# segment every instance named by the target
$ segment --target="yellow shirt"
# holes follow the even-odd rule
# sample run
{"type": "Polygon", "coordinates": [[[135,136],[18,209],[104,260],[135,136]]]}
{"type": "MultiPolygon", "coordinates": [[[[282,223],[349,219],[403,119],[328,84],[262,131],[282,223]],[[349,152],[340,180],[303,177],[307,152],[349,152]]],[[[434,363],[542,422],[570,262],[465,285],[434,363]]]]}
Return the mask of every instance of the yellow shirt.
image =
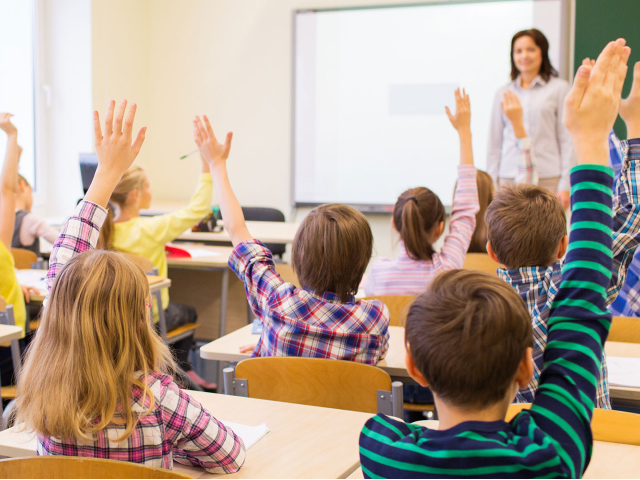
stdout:
{"type": "MultiPolygon", "coordinates": [[[[167,277],[168,269],[165,251],[165,244],[173,240],[200,221],[210,212],[210,208],[213,190],[212,178],[209,173],[203,173],[200,177],[194,194],[187,207],[173,213],[149,217],[138,217],[127,221],[114,224],[112,247],[119,251],[139,255],[148,259],[157,267],[160,276],[167,277]]],[[[161,291],[163,308],[167,308],[169,301],[168,288],[161,291]]]]}
{"type": "Polygon", "coordinates": [[[2,242],[0,242],[0,295],[6,300],[7,304],[13,306],[15,321],[16,325],[23,328],[23,337],[26,321],[26,311],[25,302],[21,288],[15,273],[15,265],[13,257],[2,242]]]}

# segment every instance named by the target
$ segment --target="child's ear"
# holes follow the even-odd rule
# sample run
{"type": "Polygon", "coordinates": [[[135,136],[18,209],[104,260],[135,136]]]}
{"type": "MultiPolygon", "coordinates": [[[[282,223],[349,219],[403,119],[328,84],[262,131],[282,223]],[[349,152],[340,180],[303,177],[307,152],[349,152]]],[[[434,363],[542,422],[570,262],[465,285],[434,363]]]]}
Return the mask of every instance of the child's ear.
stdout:
{"type": "Polygon", "coordinates": [[[127,203],[136,205],[138,201],[140,196],[140,193],[138,189],[133,189],[135,190],[130,191],[127,196],[127,203]]]}
{"type": "Polygon", "coordinates": [[[516,372],[516,381],[521,389],[526,387],[530,383],[534,373],[533,363],[532,356],[532,348],[528,347],[525,352],[516,372]]]}
{"type": "Polygon", "coordinates": [[[568,247],[568,235],[565,235],[562,239],[559,245],[557,258],[558,260],[562,259],[565,255],[568,247]]]}
{"type": "Polygon", "coordinates": [[[487,246],[486,244],[487,252],[488,254],[491,259],[497,263],[501,263],[498,259],[495,253],[492,248],[491,243],[490,241],[487,241],[487,246]]]}
{"type": "Polygon", "coordinates": [[[408,372],[412,379],[416,381],[420,385],[424,387],[428,387],[428,382],[416,367],[410,352],[408,345],[407,345],[405,358],[405,362],[408,372]]]}
{"type": "Polygon", "coordinates": [[[398,231],[395,225],[394,219],[392,214],[391,219],[391,226],[393,230],[393,231],[397,232],[398,231]]]}

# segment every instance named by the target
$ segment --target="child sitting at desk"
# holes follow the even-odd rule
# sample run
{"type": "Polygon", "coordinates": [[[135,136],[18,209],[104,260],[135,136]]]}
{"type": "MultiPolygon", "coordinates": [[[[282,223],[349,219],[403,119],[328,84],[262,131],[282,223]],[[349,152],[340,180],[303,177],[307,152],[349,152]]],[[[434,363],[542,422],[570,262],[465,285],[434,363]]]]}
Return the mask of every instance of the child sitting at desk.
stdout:
{"type": "Polygon", "coordinates": [[[611,315],[605,308],[606,291],[612,275],[612,171],[608,166],[607,136],[616,116],[630,50],[620,40],[605,47],[594,68],[581,66],[566,101],[564,122],[572,136],[580,165],[572,169],[572,226],[567,259],[549,321],[548,343],[544,353],[544,368],[532,407],[505,423],[507,410],[517,391],[528,384],[533,374],[532,351],[533,341],[531,321],[524,303],[514,290],[498,278],[483,272],[455,270],[441,274],[411,307],[406,323],[407,369],[416,382],[432,388],[439,416],[438,430],[404,423],[379,414],[367,422],[360,435],[360,455],[363,474],[368,478],[455,478],[476,477],[499,478],[581,478],[590,461],[593,439],[590,425],[596,396],[596,380],[603,349],[611,323],[611,315]]]}
{"type": "Polygon", "coordinates": [[[226,164],[231,144],[232,134],[228,134],[224,144],[218,143],[206,115],[203,124],[198,116],[194,122],[194,138],[202,155],[211,165],[211,171],[225,225],[235,248],[229,260],[229,266],[244,283],[250,307],[263,324],[263,331],[252,356],[298,356],[350,360],[374,365],[386,354],[388,347],[389,309],[379,301],[356,301],[354,297],[372,253],[373,237],[369,224],[363,214],[348,206],[339,204],[322,205],[309,213],[300,226],[293,242],[292,259],[293,267],[301,283],[301,288],[284,282],[276,272],[271,253],[260,241],[253,239],[246,226],[241,208],[233,192],[227,175],[226,164]]]}
{"type": "Polygon", "coordinates": [[[18,174],[18,189],[16,197],[16,203],[15,224],[12,241],[12,248],[20,248],[32,251],[38,256],[41,256],[40,247],[40,237],[42,237],[51,244],[55,243],[59,233],[57,229],[47,224],[45,220],[31,212],[33,201],[32,188],[26,179],[22,176],[18,174]]]}
{"type": "MultiPolygon", "coordinates": [[[[208,164],[202,159],[202,172],[199,178],[196,190],[187,207],[171,213],[149,217],[140,217],[140,210],[150,208],[152,193],[149,180],[143,169],[137,166],[127,170],[113,192],[109,202],[118,206],[118,216],[114,219],[110,210],[101,235],[100,242],[103,248],[112,248],[118,251],[134,254],[149,259],[157,269],[160,276],[167,277],[168,271],[165,244],[174,240],[188,229],[203,219],[210,210],[213,187],[208,164]]],[[[160,291],[168,332],[188,323],[197,323],[197,314],[193,306],[169,301],[168,289],[160,291]]],[[[205,380],[196,373],[188,359],[189,353],[194,341],[192,335],[171,344],[180,367],[187,375],[191,381],[208,390],[214,390],[216,385],[205,380]]]]}
{"type": "Polygon", "coordinates": [[[17,407],[18,421],[37,433],[39,455],[66,455],[114,459],[170,469],[174,460],[182,464],[199,466],[211,473],[232,473],[239,470],[245,460],[245,448],[241,439],[180,388],[167,373],[173,366],[172,354],[155,331],[150,320],[150,292],[145,272],[121,254],[94,249],[107,213],[105,209],[112,191],[141,148],[146,130],[142,129],[132,146],[132,130],[136,106],[131,106],[122,132],[126,101],[120,104],[113,126],[114,101],[110,103],[103,138],[97,112],[94,116],[98,168],[87,194],[65,225],[53,248],[47,280],[50,290],[42,316],[41,326],[26,357],[18,382],[17,407]]]}

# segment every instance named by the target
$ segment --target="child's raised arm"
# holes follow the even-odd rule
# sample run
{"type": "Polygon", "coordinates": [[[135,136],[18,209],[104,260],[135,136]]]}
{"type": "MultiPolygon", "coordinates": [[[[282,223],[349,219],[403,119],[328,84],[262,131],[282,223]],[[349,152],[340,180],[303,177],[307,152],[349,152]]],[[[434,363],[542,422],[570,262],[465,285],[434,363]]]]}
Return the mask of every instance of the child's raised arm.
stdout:
{"type": "Polygon", "coordinates": [[[12,115],[8,113],[0,113],[0,127],[7,135],[7,144],[5,157],[0,178],[0,241],[4,244],[7,249],[11,248],[15,219],[15,199],[18,189],[18,166],[21,150],[17,142],[18,131],[12,123],[10,119],[12,115]]]}
{"type": "Polygon", "coordinates": [[[203,122],[198,116],[194,121],[194,139],[202,156],[209,166],[216,191],[225,228],[230,236],[234,247],[244,241],[253,239],[246,226],[242,210],[229,182],[226,166],[226,161],[229,155],[233,133],[228,133],[224,144],[219,143],[205,114],[203,122]]]}
{"type": "Polygon", "coordinates": [[[458,133],[460,142],[460,165],[474,165],[472,146],[472,138],[470,126],[470,118],[471,114],[469,97],[463,89],[461,94],[459,87],[455,92],[456,106],[456,110],[455,115],[452,115],[448,107],[444,107],[451,123],[458,133]]]}
{"type": "Polygon", "coordinates": [[[124,173],[131,165],[139,152],[145,138],[146,126],[140,130],[134,143],[132,144],[132,131],[136,108],[135,103],[131,106],[125,120],[127,100],[123,100],[119,106],[114,118],[115,101],[111,101],[106,114],[104,136],[101,130],[98,112],[94,111],[94,122],[96,149],[98,164],[94,178],[84,200],[78,205],[74,214],[67,221],[53,247],[50,260],[50,266],[47,276],[47,286],[51,287],[56,276],[60,270],[73,256],[95,248],[99,236],[99,232],[106,217],[106,210],[110,196],[124,173]]]}
{"type": "MultiPolygon", "coordinates": [[[[580,478],[588,465],[591,455],[592,437],[590,423],[596,397],[596,387],[603,347],[610,326],[611,315],[605,308],[606,290],[612,274],[612,171],[608,166],[608,136],[617,115],[620,96],[630,50],[624,46],[623,39],[609,44],[602,52],[592,72],[590,66],[583,65],[579,69],[573,86],[565,102],[564,122],[572,137],[580,165],[571,170],[572,195],[571,202],[572,211],[569,247],[562,273],[562,283],[553,303],[549,320],[548,343],[544,353],[544,365],[534,403],[529,413],[537,424],[551,439],[560,461],[566,468],[566,476],[580,478]]],[[[525,413],[515,418],[516,423],[527,420],[525,413]]]]}

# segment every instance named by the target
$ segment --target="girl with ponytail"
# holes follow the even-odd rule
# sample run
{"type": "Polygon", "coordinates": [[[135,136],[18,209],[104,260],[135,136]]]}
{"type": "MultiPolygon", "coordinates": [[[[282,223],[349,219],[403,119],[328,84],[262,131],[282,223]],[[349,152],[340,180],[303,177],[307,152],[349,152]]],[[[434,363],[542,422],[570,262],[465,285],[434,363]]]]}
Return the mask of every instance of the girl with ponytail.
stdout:
{"type": "Polygon", "coordinates": [[[452,208],[449,232],[440,253],[436,252],[433,246],[443,234],[445,221],[445,209],[437,195],[427,188],[423,187],[412,188],[401,194],[396,203],[392,219],[392,228],[400,234],[400,251],[396,259],[380,258],[373,263],[365,285],[366,295],[417,295],[423,293],[433,278],[443,271],[461,268],[476,225],[475,215],[479,210],[478,194],[472,148],[470,124],[470,106],[468,94],[458,89],[455,93],[456,101],[456,112],[454,116],[445,106],[449,120],[458,133],[460,142],[460,165],[458,169],[458,182],[452,208]]]}

